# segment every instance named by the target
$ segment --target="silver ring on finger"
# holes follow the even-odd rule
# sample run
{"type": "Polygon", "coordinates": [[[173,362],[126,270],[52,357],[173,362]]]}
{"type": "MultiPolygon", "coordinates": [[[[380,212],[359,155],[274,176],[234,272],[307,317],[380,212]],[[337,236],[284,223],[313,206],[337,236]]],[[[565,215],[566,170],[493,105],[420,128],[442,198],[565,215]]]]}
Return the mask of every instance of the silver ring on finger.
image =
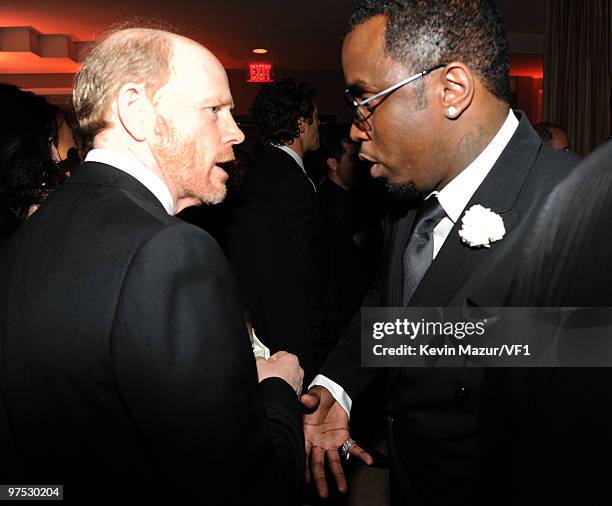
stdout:
{"type": "Polygon", "coordinates": [[[349,438],[343,443],[339,449],[340,451],[341,457],[347,461],[350,457],[350,451],[349,453],[350,448],[356,444],[356,442],[351,438],[349,438]]]}

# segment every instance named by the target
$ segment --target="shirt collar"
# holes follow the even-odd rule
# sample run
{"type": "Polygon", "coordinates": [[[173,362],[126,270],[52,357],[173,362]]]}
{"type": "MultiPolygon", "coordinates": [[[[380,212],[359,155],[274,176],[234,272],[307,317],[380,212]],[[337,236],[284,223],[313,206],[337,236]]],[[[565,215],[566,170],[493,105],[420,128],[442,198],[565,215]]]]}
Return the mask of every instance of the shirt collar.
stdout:
{"type": "Polygon", "coordinates": [[[89,151],[85,159],[86,162],[98,162],[110,165],[128,174],[136,179],[148,189],[159,201],[169,215],[174,215],[174,202],[170,191],[161,178],[150,169],[143,165],[134,157],[123,152],[107,148],[98,148],[89,151]]]}
{"type": "Polygon", "coordinates": [[[276,145],[274,144],[275,147],[282,150],[288,154],[296,161],[303,171],[305,171],[305,168],[302,157],[300,157],[294,150],[289,147],[285,145],[276,145]]]}
{"type": "Polygon", "coordinates": [[[271,144],[276,148],[280,149],[290,155],[296,162],[300,167],[308,180],[312,185],[315,192],[317,191],[316,186],[307,173],[303,161],[302,157],[292,149],[285,145],[281,145],[271,144]]]}
{"type": "Polygon", "coordinates": [[[437,195],[438,201],[448,216],[454,223],[458,220],[471,198],[488,174],[516,131],[519,122],[511,108],[507,118],[493,139],[474,161],[445,186],[441,191],[431,193],[437,195]]]}

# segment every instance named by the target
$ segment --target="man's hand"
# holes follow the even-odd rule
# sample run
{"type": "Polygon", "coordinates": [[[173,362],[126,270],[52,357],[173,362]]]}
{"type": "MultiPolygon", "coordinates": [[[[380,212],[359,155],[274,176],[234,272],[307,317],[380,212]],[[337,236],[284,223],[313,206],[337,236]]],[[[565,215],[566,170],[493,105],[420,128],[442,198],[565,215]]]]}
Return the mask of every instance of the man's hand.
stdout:
{"type": "MultiPolygon", "coordinates": [[[[316,385],[301,397],[301,402],[306,409],[313,412],[304,416],[304,427],[306,458],[306,482],[310,481],[309,463],[310,459],[310,468],[319,496],[323,498],[328,497],[329,492],[325,474],[325,456],[340,492],[347,492],[347,485],[340,460],[338,449],[350,437],[348,415],[327,389],[316,385]]],[[[373,463],[372,457],[356,444],[350,448],[349,453],[369,465],[373,463]]]]}
{"type": "Polygon", "coordinates": [[[261,357],[256,357],[256,363],[259,383],[265,379],[271,377],[277,377],[282,379],[288,383],[294,390],[299,397],[302,389],[304,370],[300,367],[298,358],[296,356],[284,351],[279,351],[273,355],[267,360],[261,357]]]}

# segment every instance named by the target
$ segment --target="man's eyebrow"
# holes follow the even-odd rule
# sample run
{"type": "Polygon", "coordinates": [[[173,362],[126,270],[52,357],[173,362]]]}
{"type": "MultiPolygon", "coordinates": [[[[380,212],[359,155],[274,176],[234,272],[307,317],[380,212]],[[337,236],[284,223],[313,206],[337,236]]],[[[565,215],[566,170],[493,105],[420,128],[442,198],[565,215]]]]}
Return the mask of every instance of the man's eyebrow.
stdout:
{"type": "Polygon", "coordinates": [[[202,107],[220,107],[227,106],[233,109],[235,105],[233,99],[223,99],[219,97],[208,97],[198,101],[197,104],[202,107]]]}

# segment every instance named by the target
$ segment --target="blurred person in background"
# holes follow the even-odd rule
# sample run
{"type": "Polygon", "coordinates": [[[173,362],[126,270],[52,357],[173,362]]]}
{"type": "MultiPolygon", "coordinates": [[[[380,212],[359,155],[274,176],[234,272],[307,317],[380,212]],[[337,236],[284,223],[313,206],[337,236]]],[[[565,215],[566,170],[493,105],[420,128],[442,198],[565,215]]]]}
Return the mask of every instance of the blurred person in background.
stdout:
{"type": "Polygon", "coordinates": [[[363,297],[371,285],[373,278],[361,247],[365,241],[366,233],[358,219],[358,205],[353,190],[360,164],[358,157],[359,144],[351,140],[349,135],[350,125],[338,125],[327,134],[322,146],[323,158],[327,174],[318,190],[318,198],[332,255],[336,304],[340,313],[343,326],[347,325],[360,304],[363,297]]]}
{"type": "Polygon", "coordinates": [[[547,145],[555,149],[570,151],[570,147],[568,134],[565,128],[546,122],[535,124],[534,128],[542,140],[543,144],[547,145]]]}
{"type": "Polygon", "coordinates": [[[235,190],[241,186],[247,173],[252,165],[252,159],[248,152],[242,149],[234,147],[235,160],[229,170],[229,178],[228,183],[230,187],[235,190]]]}
{"type": "Polygon", "coordinates": [[[314,91],[309,84],[290,79],[282,79],[263,88],[256,97],[251,108],[251,117],[259,127],[264,147],[241,185],[240,192],[243,204],[236,214],[237,229],[236,244],[231,247],[230,257],[238,277],[244,298],[248,303],[257,335],[272,352],[284,349],[298,356],[307,377],[319,366],[334,342],[336,316],[333,309],[331,258],[316,196],[316,185],[307,174],[304,163],[305,154],[319,149],[319,122],[314,91]]]}
{"type": "Polygon", "coordinates": [[[7,84],[0,84],[0,247],[21,223],[34,213],[52,190],[62,182],[64,177],[58,165],[60,157],[57,147],[59,130],[62,122],[61,110],[56,106],[48,103],[44,98],[7,84]]]}

